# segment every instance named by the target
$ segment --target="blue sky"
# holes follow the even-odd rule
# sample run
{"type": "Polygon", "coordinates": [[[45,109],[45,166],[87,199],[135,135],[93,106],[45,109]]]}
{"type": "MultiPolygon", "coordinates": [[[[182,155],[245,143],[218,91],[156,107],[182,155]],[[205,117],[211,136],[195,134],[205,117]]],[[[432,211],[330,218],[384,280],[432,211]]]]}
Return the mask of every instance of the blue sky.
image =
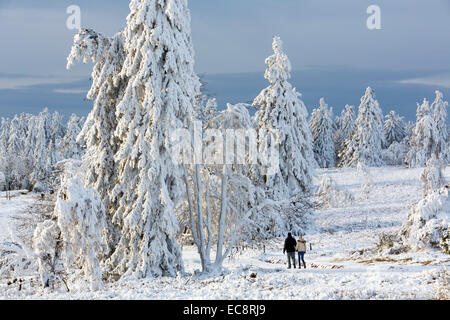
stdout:
{"type": "MultiPolygon", "coordinates": [[[[271,52],[271,37],[280,34],[295,70],[292,81],[303,94],[310,110],[323,95],[336,110],[342,109],[345,102],[357,104],[365,86],[373,85],[384,110],[395,108],[404,112],[408,119],[415,114],[415,102],[427,97],[432,100],[434,89],[440,88],[447,96],[450,86],[450,0],[357,0],[191,0],[192,30],[196,54],[196,72],[208,74],[210,91],[216,93],[221,103],[251,100],[266,84],[262,77],[265,68],[264,60],[271,52]],[[381,7],[382,30],[368,30],[366,26],[366,9],[372,3],[381,7]]],[[[36,112],[45,106],[67,113],[86,114],[92,105],[82,99],[87,88],[91,66],[78,66],[69,72],[65,67],[74,32],[65,27],[67,17],[66,8],[72,4],[80,5],[82,12],[82,27],[92,28],[107,35],[112,35],[124,26],[128,10],[128,0],[38,0],[0,0],[0,117],[19,112],[36,112]]]]}

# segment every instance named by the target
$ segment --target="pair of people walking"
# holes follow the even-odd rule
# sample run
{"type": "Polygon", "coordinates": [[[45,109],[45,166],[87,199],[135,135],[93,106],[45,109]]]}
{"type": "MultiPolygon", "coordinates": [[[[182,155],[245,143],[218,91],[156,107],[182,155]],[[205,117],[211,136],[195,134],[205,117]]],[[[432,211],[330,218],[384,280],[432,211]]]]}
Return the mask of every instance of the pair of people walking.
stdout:
{"type": "Polygon", "coordinates": [[[306,246],[306,242],[301,234],[297,242],[290,232],[287,237],[284,245],[283,254],[287,252],[288,262],[288,269],[291,269],[292,263],[296,269],[296,259],[295,254],[297,251],[298,255],[299,269],[301,269],[302,262],[305,269],[306,269],[306,264],[304,258],[307,249],[306,246]]]}

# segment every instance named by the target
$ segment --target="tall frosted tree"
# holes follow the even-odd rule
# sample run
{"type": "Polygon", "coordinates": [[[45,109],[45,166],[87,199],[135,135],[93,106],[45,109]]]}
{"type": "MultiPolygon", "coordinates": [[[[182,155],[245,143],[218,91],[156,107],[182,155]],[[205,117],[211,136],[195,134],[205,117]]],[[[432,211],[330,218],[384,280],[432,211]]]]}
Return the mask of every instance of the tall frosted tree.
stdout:
{"type": "Polygon", "coordinates": [[[61,141],[65,134],[65,128],[63,123],[64,117],[56,111],[52,116],[51,127],[49,139],[47,147],[48,151],[47,152],[47,167],[51,168],[55,164],[62,159],[62,155],[59,153],[61,141]]]}
{"type": "Polygon", "coordinates": [[[339,156],[342,152],[344,145],[345,140],[352,134],[354,127],[356,119],[356,115],[355,106],[351,105],[346,105],[344,109],[342,110],[341,115],[336,122],[336,129],[334,133],[334,139],[336,158],[336,163],[340,163],[340,158],[339,156]]]}
{"type": "Polygon", "coordinates": [[[319,107],[313,111],[309,123],[310,128],[313,140],[313,146],[314,156],[317,163],[321,168],[333,168],[335,165],[335,149],[333,139],[333,113],[332,111],[325,102],[324,98],[321,98],[319,107]]]}
{"type": "Polygon", "coordinates": [[[436,96],[435,100],[432,105],[433,116],[436,127],[437,133],[436,149],[435,153],[438,158],[446,162],[449,160],[450,156],[448,152],[447,142],[448,138],[447,124],[448,114],[447,112],[448,102],[444,102],[443,95],[440,91],[436,91],[436,96]]]}
{"type": "Polygon", "coordinates": [[[260,108],[255,116],[258,127],[258,146],[260,154],[266,152],[268,143],[277,144],[279,148],[279,170],[274,174],[262,174],[267,188],[275,199],[310,191],[312,184],[312,172],[314,164],[314,158],[312,148],[312,138],[307,119],[308,114],[305,105],[300,99],[300,95],[289,82],[291,69],[291,64],[287,56],[283,51],[282,42],[279,37],[274,37],[273,45],[274,54],[266,59],[267,69],[264,76],[271,84],[259,94],[252,104],[260,108]]]}
{"type": "Polygon", "coordinates": [[[48,157],[48,143],[50,139],[51,135],[51,128],[52,118],[50,113],[46,107],[38,116],[35,128],[36,132],[34,150],[34,170],[32,176],[32,181],[34,182],[41,181],[47,178],[49,171],[47,159],[48,157]]]}
{"type": "Polygon", "coordinates": [[[384,163],[382,159],[382,147],[384,142],[383,121],[383,115],[378,102],[375,98],[375,93],[369,86],[361,100],[358,116],[355,123],[355,127],[352,133],[344,143],[344,148],[340,155],[340,166],[349,167],[355,167],[360,162],[367,166],[382,166],[384,163]]]}
{"type": "Polygon", "coordinates": [[[128,79],[123,95],[116,108],[117,126],[115,133],[121,144],[114,158],[118,166],[117,179],[112,192],[112,197],[117,206],[115,210],[113,220],[121,229],[121,236],[113,254],[108,261],[111,274],[140,277],[168,275],[173,276],[183,268],[180,248],[175,239],[178,224],[174,213],[184,194],[184,187],[181,168],[172,161],[170,135],[175,129],[186,127],[194,115],[194,106],[200,90],[200,82],[194,71],[194,52],[191,40],[190,15],[186,0],[133,0],[130,4],[131,12],[127,19],[127,26],[123,32],[125,57],[120,77],[128,79]]]}
{"type": "Polygon", "coordinates": [[[21,126],[19,117],[16,115],[11,121],[9,130],[8,146],[7,144],[8,151],[12,156],[13,154],[17,156],[22,154],[22,152],[24,145],[24,138],[25,138],[22,134],[21,126]]]}
{"type": "Polygon", "coordinates": [[[2,157],[6,156],[8,143],[9,137],[10,126],[10,122],[9,119],[6,119],[2,117],[1,120],[0,140],[0,156],[2,157]]]}
{"type": "Polygon", "coordinates": [[[391,144],[395,142],[400,143],[406,136],[406,131],[405,129],[406,125],[402,118],[394,111],[390,111],[388,115],[386,115],[386,120],[384,126],[385,144],[385,148],[390,148],[391,144]]]}
{"type": "Polygon", "coordinates": [[[417,121],[409,142],[409,151],[407,155],[406,162],[412,167],[424,167],[433,154],[436,154],[436,150],[438,138],[438,134],[435,121],[431,113],[430,106],[428,100],[426,98],[420,106],[418,103],[417,116],[417,121]]]}
{"type": "Polygon", "coordinates": [[[68,62],[69,67],[77,60],[96,61],[93,73],[93,85],[87,97],[95,100],[93,110],[89,116],[79,137],[80,142],[86,143],[87,151],[84,161],[87,168],[86,183],[100,191],[109,215],[109,257],[105,262],[106,272],[113,278],[158,276],[165,275],[172,276],[183,269],[180,246],[176,243],[175,236],[178,225],[175,212],[184,195],[182,171],[172,160],[171,134],[177,129],[187,127],[194,116],[194,108],[200,89],[200,82],[194,71],[194,52],[191,39],[190,16],[186,0],[131,0],[130,11],[125,29],[110,39],[90,30],[82,30],[76,37],[68,62]]]}

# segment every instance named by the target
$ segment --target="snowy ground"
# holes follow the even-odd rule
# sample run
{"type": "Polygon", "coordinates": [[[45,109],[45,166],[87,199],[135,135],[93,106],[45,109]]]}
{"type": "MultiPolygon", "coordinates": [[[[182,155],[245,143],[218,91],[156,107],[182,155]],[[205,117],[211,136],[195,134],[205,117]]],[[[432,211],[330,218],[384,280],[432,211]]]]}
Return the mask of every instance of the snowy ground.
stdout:
{"type": "MultiPolygon", "coordinates": [[[[108,285],[105,291],[90,293],[73,288],[71,293],[44,291],[25,283],[22,291],[18,291],[18,286],[0,282],[0,299],[22,298],[31,299],[432,299],[436,275],[444,267],[450,267],[450,256],[432,250],[391,256],[377,254],[374,250],[381,234],[398,230],[405,219],[412,204],[421,198],[420,169],[384,168],[371,170],[375,183],[374,189],[367,200],[360,195],[361,177],[355,170],[320,170],[316,183],[322,175],[331,175],[339,185],[348,188],[357,198],[351,207],[316,212],[316,221],[322,231],[305,237],[314,249],[306,254],[307,269],[286,270],[285,257],[282,253],[282,239],[277,239],[257,248],[248,248],[236,254],[224,264],[228,270],[223,276],[198,278],[192,275],[195,270],[200,268],[200,262],[194,248],[186,246],[183,251],[187,276],[152,280],[130,281],[108,285]]],[[[9,201],[0,198],[0,242],[8,238],[7,228],[12,216],[25,212],[26,206],[30,204],[31,196],[21,196],[9,201]]],[[[450,168],[446,169],[446,176],[450,181],[450,168]]]]}
{"type": "Polygon", "coordinates": [[[24,195],[19,191],[12,191],[11,194],[11,200],[7,200],[5,192],[0,192],[0,243],[7,241],[11,241],[11,229],[14,229],[14,222],[17,217],[26,213],[29,207],[37,198],[37,196],[32,194],[24,195]]]}

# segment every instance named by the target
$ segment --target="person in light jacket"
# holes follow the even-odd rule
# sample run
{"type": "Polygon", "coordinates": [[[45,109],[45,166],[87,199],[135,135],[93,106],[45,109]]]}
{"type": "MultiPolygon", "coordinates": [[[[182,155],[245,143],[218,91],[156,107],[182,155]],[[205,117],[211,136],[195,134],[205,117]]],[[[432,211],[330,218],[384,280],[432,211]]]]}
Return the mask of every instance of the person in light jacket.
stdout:
{"type": "Polygon", "coordinates": [[[297,242],[296,250],[298,253],[299,270],[301,267],[302,262],[305,269],[306,269],[306,264],[304,259],[304,255],[305,255],[307,249],[306,242],[303,237],[301,234],[297,242]]]}

